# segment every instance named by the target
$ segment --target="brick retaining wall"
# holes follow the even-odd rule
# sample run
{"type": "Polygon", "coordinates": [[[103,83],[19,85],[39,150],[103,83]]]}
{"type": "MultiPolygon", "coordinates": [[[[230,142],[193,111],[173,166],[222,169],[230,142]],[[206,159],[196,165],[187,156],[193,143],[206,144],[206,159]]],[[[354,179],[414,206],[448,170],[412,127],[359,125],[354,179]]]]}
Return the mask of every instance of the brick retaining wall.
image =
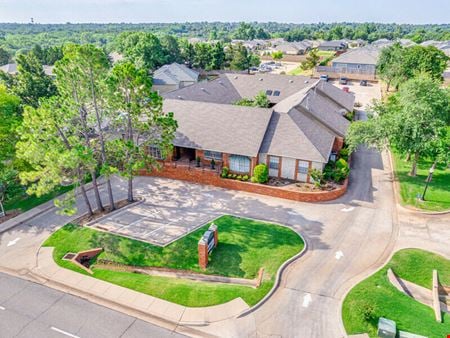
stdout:
{"type": "Polygon", "coordinates": [[[208,171],[203,171],[198,169],[190,168],[174,167],[167,163],[158,171],[154,171],[150,173],[142,169],[137,173],[142,176],[154,176],[187,181],[197,183],[211,185],[227,189],[236,190],[276,197],[290,200],[306,202],[318,202],[334,200],[342,196],[346,193],[348,184],[348,178],[341,187],[331,191],[310,192],[294,191],[272,186],[221,178],[216,172],[208,171]]]}

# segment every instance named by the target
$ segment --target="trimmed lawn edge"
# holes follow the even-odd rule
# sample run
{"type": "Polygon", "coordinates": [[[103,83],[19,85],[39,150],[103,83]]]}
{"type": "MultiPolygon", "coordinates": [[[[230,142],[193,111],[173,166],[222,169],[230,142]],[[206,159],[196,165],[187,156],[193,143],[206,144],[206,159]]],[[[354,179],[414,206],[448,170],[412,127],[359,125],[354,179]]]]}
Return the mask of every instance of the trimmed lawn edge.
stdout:
{"type": "MultiPolygon", "coordinates": [[[[209,220],[192,231],[190,232],[194,232],[208,224],[213,222],[218,219],[228,216],[245,221],[246,220],[281,227],[287,229],[298,236],[302,246],[301,250],[290,257],[280,264],[275,273],[272,271],[272,278],[264,283],[261,288],[262,294],[257,298],[261,297],[259,300],[255,299],[249,302],[242,297],[238,292],[235,298],[233,298],[227,301],[209,305],[191,305],[175,302],[169,299],[155,295],[126,286],[127,285],[120,282],[120,276],[118,276],[118,282],[115,282],[101,277],[101,272],[98,277],[91,276],[94,278],[123,287],[167,301],[172,303],[191,308],[206,308],[223,304],[225,304],[234,299],[240,298],[248,305],[249,309],[238,315],[242,316],[257,309],[269,299],[279,287],[283,272],[287,266],[301,257],[307,250],[308,244],[303,236],[295,229],[287,225],[268,220],[264,220],[245,216],[235,215],[231,213],[226,213],[209,220]]],[[[85,272],[70,268],[59,264],[59,260],[53,255],[54,261],[62,268],[71,270],[79,273],[86,274],[85,272]]],[[[123,237],[132,240],[143,241],[134,238],[113,233],[109,234],[114,236],[123,237]]],[[[44,240],[41,246],[43,246],[51,236],[44,240]]],[[[216,283],[200,282],[198,283],[206,283],[213,286],[216,283]]],[[[178,241],[191,233],[182,237],[177,239],[178,241]]],[[[151,245],[155,245],[151,243],[143,242],[151,245]]],[[[245,299],[248,297],[244,292],[245,299]]],[[[90,229],[96,231],[98,229],[90,229]]]]}
{"type": "MultiPolygon", "coordinates": [[[[403,247],[392,252],[382,265],[374,270],[367,272],[363,273],[362,277],[352,284],[349,288],[344,294],[340,302],[339,313],[341,330],[345,336],[351,335],[366,334],[370,335],[367,331],[363,332],[355,333],[348,333],[348,332],[345,326],[344,315],[344,304],[348,297],[348,296],[356,287],[370,279],[388,267],[392,262],[394,256],[404,251],[421,251],[433,255],[438,256],[442,258],[450,261],[450,258],[443,254],[434,250],[415,247],[403,247]]],[[[431,285],[428,287],[419,283],[415,283],[421,286],[431,290],[431,285]]],[[[422,306],[428,307],[431,312],[432,310],[431,308],[419,302],[418,303],[422,306]]],[[[447,323],[443,319],[442,323],[447,323]]],[[[391,286],[395,288],[392,284],[388,284],[391,286]]],[[[413,297],[409,299],[414,300],[413,297]]],[[[440,282],[442,283],[441,277],[440,282]]],[[[393,318],[388,318],[395,320],[393,318]]],[[[407,295],[403,295],[407,297],[407,295]]],[[[397,331],[399,330],[397,327],[397,331]]],[[[430,276],[431,279],[431,273],[430,276]]]]}
{"type": "MultiPolygon", "coordinates": [[[[299,232],[295,231],[302,240],[304,244],[303,249],[296,255],[292,257],[286,261],[281,265],[277,271],[274,284],[270,291],[262,298],[259,302],[252,306],[247,310],[238,315],[238,318],[245,316],[255,311],[263,305],[271,298],[280,285],[283,272],[289,265],[299,259],[304,255],[308,248],[308,243],[304,237],[299,232]]],[[[288,227],[287,225],[271,222],[274,224],[281,226],[288,227]]]]}
{"type": "Polygon", "coordinates": [[[396,170],[395,171],[394,157],[390,148],[387,151],[390,163],[392,175],[393,175],[393,180],[394,194],[397,205],[402,208],[406,211],[426,215],[443,215],[450,214],[450,209],[441,211],[435,211],[427,209],[420,209],[413,206],[403,201],[400,191],[401,191],[400,182],[396,170]]]}

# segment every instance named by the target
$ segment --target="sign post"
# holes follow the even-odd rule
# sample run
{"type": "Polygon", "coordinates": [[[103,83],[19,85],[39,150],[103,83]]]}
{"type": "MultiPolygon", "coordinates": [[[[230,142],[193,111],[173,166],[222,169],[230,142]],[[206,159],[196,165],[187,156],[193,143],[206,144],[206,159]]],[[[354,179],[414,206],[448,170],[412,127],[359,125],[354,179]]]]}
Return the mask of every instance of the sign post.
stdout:
{"type": "Polygon", "coordinates": [[[218,240],[218,230],[217,226],[213,223],[210,227],[204,234],[198,243],[198,249],[199,265],[201,269],[206,269],[208,262],[209,255],[216,246],[217,248],[218,240]]]}

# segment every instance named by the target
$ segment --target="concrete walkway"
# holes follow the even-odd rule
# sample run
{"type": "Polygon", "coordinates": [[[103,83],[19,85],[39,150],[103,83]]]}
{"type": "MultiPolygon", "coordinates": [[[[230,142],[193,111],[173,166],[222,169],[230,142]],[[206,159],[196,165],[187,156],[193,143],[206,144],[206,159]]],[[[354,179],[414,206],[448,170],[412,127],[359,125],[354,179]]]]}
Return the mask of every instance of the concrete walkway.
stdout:
{"type": "Polygon", "coordinates": [[[194,308],[183,306],[173,303],[97,279],[96,278],[59,267],[55,262],[53,258],[53,248],[43,247],[39,250],[37,257],[37,267],[31,270],[34,276],[43,280],[43,284],[59,284],[63,286],[90,296],[96,297],[116,304],[126,308],[136,309],[145,314],[150,316],[159,317],[179,325],[205,325],[235,317],[250,307],[240,298],[235,299],[227,303],[215,306],[200,308],[194,308]]]}

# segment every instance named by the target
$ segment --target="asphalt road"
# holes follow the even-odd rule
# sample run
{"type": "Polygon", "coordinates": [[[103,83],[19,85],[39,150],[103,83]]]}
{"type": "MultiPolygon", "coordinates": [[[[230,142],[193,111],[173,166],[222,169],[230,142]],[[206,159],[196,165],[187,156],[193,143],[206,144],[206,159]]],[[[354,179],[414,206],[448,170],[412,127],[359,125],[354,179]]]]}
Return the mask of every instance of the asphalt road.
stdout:
{"type": "Polygon", "coordinates": [[[14,337],[47,338],[62,338],[66,337],[77,338],[108,338],[119,337],[123,338],[154,337],[183,337],[183,336],[135,318],[89,302],[80,298],[63,293],[35,283],[0,273],[0,338],[14,337]]]}

